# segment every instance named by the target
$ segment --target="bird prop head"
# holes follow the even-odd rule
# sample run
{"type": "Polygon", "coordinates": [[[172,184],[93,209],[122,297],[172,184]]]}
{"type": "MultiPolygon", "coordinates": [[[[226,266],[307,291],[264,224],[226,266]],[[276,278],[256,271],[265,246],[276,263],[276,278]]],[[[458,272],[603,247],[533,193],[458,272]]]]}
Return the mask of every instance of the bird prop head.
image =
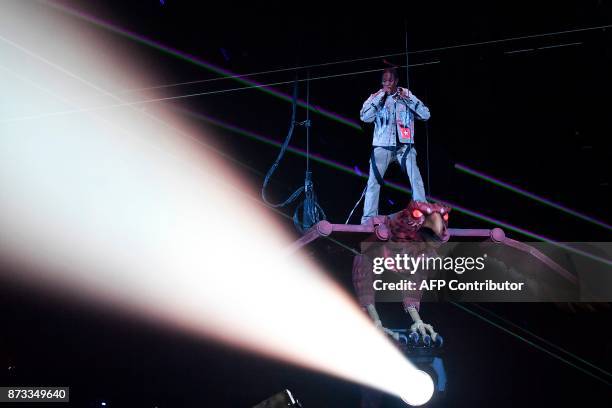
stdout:
{"type": "Polygon", "coordinates": [[[418,201],[411,201],[406,208],[390,217],[391,240],[396,242],[419,241],[425,241],[446,242],[450,237],[448,230],[449,215],[451,208],[443,204],[418,201]]]}

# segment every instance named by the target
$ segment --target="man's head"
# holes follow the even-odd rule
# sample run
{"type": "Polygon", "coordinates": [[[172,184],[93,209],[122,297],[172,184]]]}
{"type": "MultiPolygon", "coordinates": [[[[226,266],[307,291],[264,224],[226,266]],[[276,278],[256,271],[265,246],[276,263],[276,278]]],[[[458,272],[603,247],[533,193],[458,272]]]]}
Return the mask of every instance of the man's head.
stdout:
{"type": "Polygon", "coordinates": [[[382,82],[383,90],[388,94],[392,94],[396,92],[399,76],[398,78],[398,73],[397,68],[393,67],[389,67],[384,69],[382,77],[382,82]]]}

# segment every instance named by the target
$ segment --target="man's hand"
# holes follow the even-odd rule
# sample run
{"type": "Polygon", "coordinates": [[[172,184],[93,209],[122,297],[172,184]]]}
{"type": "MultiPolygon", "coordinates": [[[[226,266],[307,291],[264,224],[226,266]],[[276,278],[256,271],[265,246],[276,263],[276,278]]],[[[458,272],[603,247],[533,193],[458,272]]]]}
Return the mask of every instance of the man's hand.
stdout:
{"type": "Polygon", "coordinates": [[[409,98],[410,94],[410,92],[408,89],[404,88],[398,87],[397,92],[398,97],[401,98],[409,98]]]}

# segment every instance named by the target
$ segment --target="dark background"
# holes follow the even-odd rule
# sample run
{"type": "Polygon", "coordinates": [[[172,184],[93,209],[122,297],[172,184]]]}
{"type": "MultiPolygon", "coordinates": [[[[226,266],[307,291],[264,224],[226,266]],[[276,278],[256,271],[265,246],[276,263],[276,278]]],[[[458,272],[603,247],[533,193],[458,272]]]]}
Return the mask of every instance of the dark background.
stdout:
{"type": "MultiPolygon", "coordinates": [[[[241,6],[227,2],[224,9],[212,10],[181,0],[130,2],[62,2],[96,17],[238,74],[399,53],[405,50],[405,19],[410,53],[410,64],[440,62],[410,68],[409,88],[429,106],[433,116],[427,126],[419,122],[416,131],[419,166],[432,195],[558,241],[609,241],[610,231],[457,171],[454,164],[463,164],[609,223],[610,195],[612,28],[571,32],[564,31],[612,24],[612,4],[601,1],[519,3],[515,2],[406,4],[372,3],[370,10],[356,4],[342,13],[303,3],[290,14],[281,15],[279,9],[241,6]],[[558,34],[483,44],[478,43],[543,33],[558,34]]],[[[178,335],[128,319],[70,305],[24,290],[1,288],[0,293],[0,385],[70,385],[74,406],[99,406],[188,407],[251,406],[284,388],[290,388],[306,408],[359,406],[359,388],[352,384],[178,335]]],[[[579,401],[581,406],[611,406],[612,387],[451,304],[427,304],[423,313],[446,338],[444,357],[448,373],[448,391],[433,400],[430,406],[550,406],[579,401]]],[[[611,309],[569,311],[553,304],[488,304],[486,308],[607,371],[612,371],[611,309]]],[[[291,104],[260,91],[251,89],[180,99],[166,105],[204,114],[281,142],[288,130],[291,104]]],[[[312,113],[311,152],[353,168],[367,170],[372,128],[366,124],[360,131],[312,113]]],[[[310,102],[357,122],[363,101],[380,87],[379,72],[310,81],[310,102]]],[[[156,73],[159,82],[149,85],[171,84],[219,77],[206,69],[122,36],[108,33],[122,51],[156,73]]],[[[332,222],[343,222],[366,184],[364,179],[311,162],[318,199],[332,222]]],[[[211,140],[237,161],[231,164],[257,188],[279,149],[225,129],[213,126],[217,139],[211,140]]],[[[305,159],[288,152],[270,187],[270,196],[279,201],[302,183],[305,159]]],[[[350,290],[351,253],[330,243],[317,246],[316,252],[331,274],[350,290]]],[[[230,79],[131,93],[133,100],[213,91],[246,86],[230,79]]],[[[310,68],[310,76],[317,77],[384,68],[382,57],[362,61],[310,68]]],[[[410,199],[406,194],[387,188],[381,195],[381,213],[397,211],[410,199]]],[[[379,309],[386,325],[400,327],[409,324],[399,305],[383,304],[379,309]]],[[[450,226],[490,228],[494,225],[454,211],[450,226]]],[[[250,77],[260,83],[291,81],[295,71],[250,77]]],[[[577,361],[523,331],[503,325],[571,361],[577,361]]],[[[387,179],[407,185],[397,167],[390,167],[387,179]]],[[[295,130],[292,146],[305,147],[304,129],[295,130]]],[[[584,363],[578,365],[611,383],[611,378],[584,363]]],[[[205,131],[211,123],[184,116],[205,131]]],[[[405,64],[405,55],[386,58],[395,64],[405,64]]],[[[526,236],[508,230],[509,236],[526,241],[526,236]]],[[[291,83],[274,88],[290,94],[291,83]]],[[[465,307],[491,317],[475,305],[465,307]]],[[[400,85],[406,83],[405,69],[401,69],[400,85]]],[[[306,70],[296,70],[299,78],[306,78],[306,70]]],[[[305,109],[299,109],[298,120],[305,119],[305,109]]],[[[301,83],[300,97],[305,98],[305,85],[301,83]]],[[[362,215],[359,208],[353,222],[362,215]]]]}

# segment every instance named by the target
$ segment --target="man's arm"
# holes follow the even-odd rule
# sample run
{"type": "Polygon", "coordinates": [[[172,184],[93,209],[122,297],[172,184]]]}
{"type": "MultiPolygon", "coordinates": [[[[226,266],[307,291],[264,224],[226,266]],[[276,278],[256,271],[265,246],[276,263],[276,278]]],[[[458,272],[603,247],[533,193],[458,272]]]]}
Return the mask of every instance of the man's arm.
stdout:
{"type": "Polygon", "coordinates": [[[413,111],[416,115],[418,119],[426,121],[430,118],[430,112],[427,106],[408,90],[401,87],[400,96],[407,105],[409,109],[413,111]]]}
{"type": "Polygon", "coordinates": [[[377,92],[371,95],[364,103],[360,113],[360,118],[363,122],[370,123],[374,121],[378,112],[380,109],[382,100],[385,94],[385,93],[382,89],[377,92]]]}

